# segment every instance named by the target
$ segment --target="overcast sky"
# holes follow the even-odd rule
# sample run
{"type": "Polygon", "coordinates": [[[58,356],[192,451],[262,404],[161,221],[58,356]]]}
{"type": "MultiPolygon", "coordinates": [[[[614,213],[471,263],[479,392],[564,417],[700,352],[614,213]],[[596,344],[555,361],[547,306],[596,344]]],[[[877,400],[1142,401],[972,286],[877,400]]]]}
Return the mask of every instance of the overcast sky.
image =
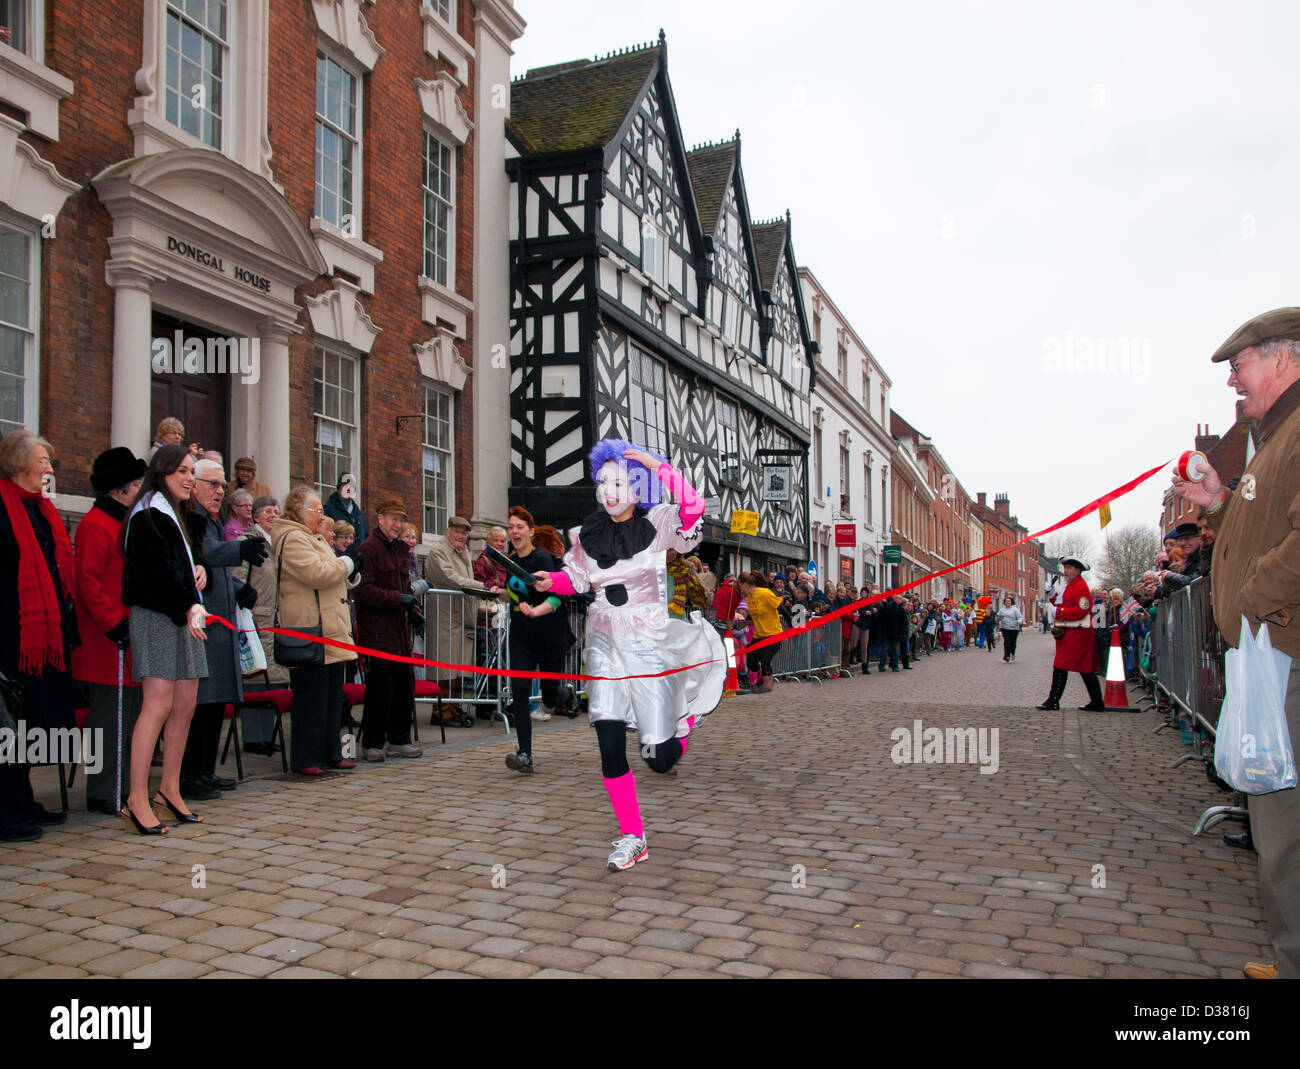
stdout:
{"type": "MultiPolygon", "coordinates": [[[[889,3],[807,2],[790,18],[790,5],[737,0],[662,0],[656,4],[515,0],[529,27],[517,44],[514,72],[655,40],[661,25],[667,33],[669,73],[687,145],[742,133],[742,164],[752,213],[763,219],[791,210],[796,257],[814,271],[893,381],[892,406],[934,441],[968,492],[1007,492],[1021,521],[1034,531],[1191,445],[1198,422],[1221,434],[1232,422],[1235,396],[1209,355],[1244,320],[1273,307],[1300,304],[1291,277],[1297,227],[1300,62],[1295,57],[1299,10],[1283,3],[889,3]]],[[[1116,523],[1157,523],[1164,473],[1114,507],[1116,523]]],[[[1096,535],[1095,516],[1079,524],[1096,535]]]]}

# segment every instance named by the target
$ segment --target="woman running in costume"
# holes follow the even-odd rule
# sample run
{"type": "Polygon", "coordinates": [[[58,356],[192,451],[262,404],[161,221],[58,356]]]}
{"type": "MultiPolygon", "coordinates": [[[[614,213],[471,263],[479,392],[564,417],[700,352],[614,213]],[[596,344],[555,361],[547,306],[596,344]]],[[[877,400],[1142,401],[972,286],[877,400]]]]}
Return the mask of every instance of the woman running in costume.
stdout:
{"type": "Polygon", "coordinates": [[[679,473],[662,460],[620,439],[601,440],[589,457],[600,507],[572,532],[562,571],[538,573],[538,591],[565,594],[595,592],[586,624],[585,674],[607,678],[587,682],[589,715],[598,735],[604,782],[622,834],[608,860],[610,871],[626,869],[649,856],[633,778],[626,758],[626,732],[630,726],[638,731],[646,764],[655,772],[668,772],[685,752],[691,730],[719,704],[725,680],[726,653],[714,629],[698,615],[688,622],[668,614],[666,550],[688,553],[701,541],[704,501],[679,473]],[[666,489],[679,504],[659,504],[661,489],[666,489]],[[661,676],[655,674],[694,665],[693,670],[661,676]]]}

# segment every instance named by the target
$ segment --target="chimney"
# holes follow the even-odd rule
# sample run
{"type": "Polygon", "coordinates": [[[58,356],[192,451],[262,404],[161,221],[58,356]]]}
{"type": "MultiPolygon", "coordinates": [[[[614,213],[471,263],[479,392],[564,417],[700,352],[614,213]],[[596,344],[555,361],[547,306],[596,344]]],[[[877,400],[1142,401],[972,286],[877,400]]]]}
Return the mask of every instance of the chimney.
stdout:
{"type": "Polygon", "coordinates": [[[977,492],[978,504],[982,507],[987,508],[986,492],[977,492]]]}
{"type": "Polygon", "coordinates": [[[1208,455],[1220,440],[1220,436],[1216,434],[1211,434],[1209,424],[1203,425],[1197,424],[1195,440],[1195,449],[1208,455]]]}
{"type": "Polygon", "coordinates": [[[995,495],[994,504],[995,513],[1001,518],[1010,519],[1009,495],[1003,493],[995,495]]]}

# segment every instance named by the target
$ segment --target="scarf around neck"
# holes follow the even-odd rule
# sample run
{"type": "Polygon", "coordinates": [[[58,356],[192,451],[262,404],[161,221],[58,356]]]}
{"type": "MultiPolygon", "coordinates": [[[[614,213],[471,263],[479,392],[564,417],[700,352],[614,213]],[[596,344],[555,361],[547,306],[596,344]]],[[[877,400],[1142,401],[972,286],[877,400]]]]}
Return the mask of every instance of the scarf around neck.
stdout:
{"type": "Polygon", "coordinates": [[[618,560],[629,559],[652,544],[656,536],[656,530],[643,509],[637,508],[628,521],[614,522],[602,508],[589,515],[583,523],[579,537],[584,549],[589,556],[594,558],[601,569],[611,569],[618,560]]]}
{"type": "Polygon", "coordinates": [[[75,589],[75,563],[67,531],[52,502],[40,492],[29,492],[9,478],[0,481],[0,494],[19,550],[19,566],[17,572],[20,635],[19,672],[39,676],[47,664],[61,672],[65,670],[62,612],[53,577],[48,568],[25,505],[29,501],[35,501],[37,509],[48,524],[54,541],[56,564],[65,597],[72,597],[75,589]]]}

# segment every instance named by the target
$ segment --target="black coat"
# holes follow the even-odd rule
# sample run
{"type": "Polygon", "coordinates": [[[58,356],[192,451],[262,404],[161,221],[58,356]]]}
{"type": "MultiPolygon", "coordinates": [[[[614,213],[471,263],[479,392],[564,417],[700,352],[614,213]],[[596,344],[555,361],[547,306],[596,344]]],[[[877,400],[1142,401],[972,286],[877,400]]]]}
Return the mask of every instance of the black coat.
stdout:
{"type": "Polygon", "coordinates": [[[0,504],[0,667],[21,686],[23,694],[21,716],[28,726],[45,729],[68,728],[73,725],[73,698],[70,650],[80,642],[71,600],[64,590],[57,566],[54,536],[49,524],[34,500],[24,504],[43,558],[34,562],[21,559],[7,510],[0,504]],[[59,673],[47,665],[41,677],[22,674],[17,671],[20,657],[20,611],[17,575],[19,568],[45,567],[53,579],[56,597],[63,608],[61,624],[65,670],[59,673]]]}
{"type": "MultiPolygon", "coordinates": [[[[200,544],[207,576],[203,597],[205,609],[235,624],[237,608],[235,596],[244,584],[234,577],[233,571],[240,563],[240,541],[225,541],[221,525],[197,503],[188,514],[187,521],[191,544],[200,544]]],[[[208,637],[205,648],[209,675],[199,680],[197,699],[199,703],[236,703],[242,700],[242,684],[237,633],[215,622],[208,629],[208,637]]]]}
{"type": "MultiPolygon", "coordinates": [[[[185,626],[190,607],[202,601],[196,586],[186,550],[186,538],[168,516],[147,506],[127,522],[121,599],[127,607],[140,606],[165,615],[177,626],[185,626]]],[[[204,564],[201,546],[190,546],[195,566],[204,564]]]]}
{"type": "Polygon", "coordinates": [[[878,618],[879,632],[885,641],[904,641],[908,636],[908,613],[903,607],[890,599],[882,602],[878,618]]]}

